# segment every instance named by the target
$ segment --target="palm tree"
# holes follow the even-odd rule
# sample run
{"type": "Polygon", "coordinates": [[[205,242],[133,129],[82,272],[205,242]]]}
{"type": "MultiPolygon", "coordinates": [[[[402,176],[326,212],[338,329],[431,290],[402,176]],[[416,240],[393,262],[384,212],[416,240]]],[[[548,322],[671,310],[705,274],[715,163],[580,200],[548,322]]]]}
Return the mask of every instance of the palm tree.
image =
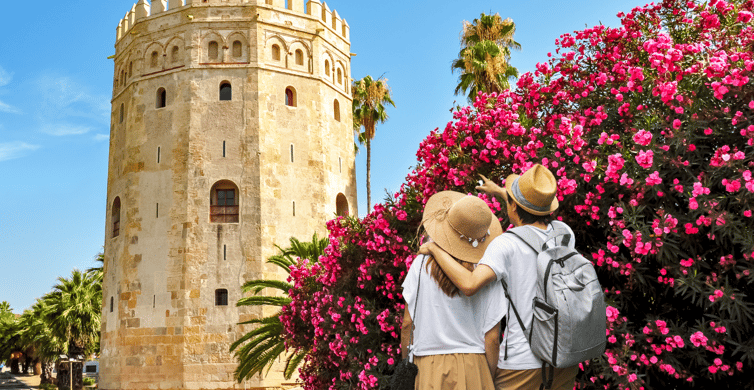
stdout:
{"type": "MultiPolygon", "coordinates": [[[[100,331],[102,298],[101,275],[96,272],[82,272],[74,269],[70,279],[58,278],[58,284],[44,298],[44,302],[47,307],[45,311],[45,320],[54,336],[64,341],[69,356],[86,356],[94,351],[99,343],[100,331]]],[[[83,362],[73,363],[73,388],[78,389],[83,388],[82,377],[82,366],[83,362]]],[[[58,387],[65,388],[69,386],[68,381],[67,369],[71,369],[71,363],[66,367],[59,364],[58,387]],[[62,376],[61,370],[66,371],[62,376]]]]}
{"type": "Polygon", "coordinates": [[[10,363],[11,372],[19,374],[18,364],[18,360],[10,358],[13,353],[21,350],[20,335],[21,326],[16,316],[7,302],[5,301],[0,303],[0,362],[6,362],[10,363]]]}
{"type": "Polygon", "coordinates": [[[375,81],[371,76],[367,75],[363,79],[355,81],[352,86],[353,106],[353,114],[354,128],[357,132],[362,125],[365,131],[359,135],[359,141],[366,144],[367,154],[366,182],[367,190],[367,213],[371,213],[371,140],[375,137],[376,125],[379,123],[384,123],[388,118],[385,108],[388,103],[395,108],[395,103],[391,100],[390,90],[386,79],[381,77],[375,81]]]}
{"type": "Polygon", "coordinates": [[[34,359],[34,363],[40,363],[42,369],[40,378],[41,384],[52,384],[52,370],[54,362],[58,359],[59,355],[65,352],[66,348],[64,341],[53,334],[49,325],[46,320],[49,309],[44,297],[36,302],[30,310],[26,310],[19,319],[21,327],[20,338],[20,343],[25,346],[25,349],[33,352],[34,359]]]}
{"type": "MultiPolygon", "coordinates": [[[[231,345],[230,351],[236,351],[235,355],[240,362],[235,372],[235,377],[240,382],[264,371],[268,372],[275,360],[286,351],[283,336],[283,327],[278,314],[258,319],[253,319],[239,324],[246,325],[259,325],[255,329],[247,333],[231,345]]],[[[287,293],[294,286],[284,281],[264,279],[247,281],[243,286],[244,292],[253,294],[238,301],[237,306],[274,306],[281,307],[292,302],[287,293]],[[264,295],[256,295],[266,288],[278,289],[282,294],[264,295]]],[[[290,267],[302,259],[317,261],[324,251],[329,242],[328,238],[319,239],[315,232],[311,242],[300,242],[297,238],[290,237],[290,247],[284,249],[276,245],[280,253],[269,258],[267,262],[276,265],[290,275],[290,267]]],[[[289,380],[295,371],[309,351],[296,351],[287,356],[284,371],[284,377],[289,380]]]]}
{"type": "Polygon", "coordinates": [[[515,23],[509,18],[503,20],[499,14],[489,15],[482,13],[479,19],[474,19],[471,23],[464,21],[463,30],[461,34],[461,42],[462,48],[459,53],[459,57],[452,62],[452,70],[460,72],[459,81],[454,94],[466,93],[470,102],[473,102],[479,92],[498,93],[510,87],[509,80],[518,76],[517,68],[509,66],[510,54],[510,48],[520,50],[521,45],[512,39],[515,32],[515,23]]]}

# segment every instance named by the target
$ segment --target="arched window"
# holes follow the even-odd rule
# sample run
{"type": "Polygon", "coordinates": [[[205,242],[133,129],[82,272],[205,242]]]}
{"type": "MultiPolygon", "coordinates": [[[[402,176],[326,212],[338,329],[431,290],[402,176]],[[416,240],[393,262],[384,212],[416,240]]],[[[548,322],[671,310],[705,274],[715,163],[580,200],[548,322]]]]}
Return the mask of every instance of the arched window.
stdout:
{"type": "Polygon", "coordinates": [[[235,42],[234,40],[232,47],[232,51],[233,57],[238,58],[242,56],[242,44],[240,41],[236,40],[235,42]]]}
{"type": "Polygon", "coordinates": [[[173,46],[171,50],[171,62],[175,63],[179,61],[180,59],[180,51],[178,46],[173,46]]]}
{"type": "Polygon", "coordinates": [[[210,222],[217,223],[235,223],[239,222],[239,201],[238,197],[239,193],[237,186],[232,182],[225,179],[214,184],[211,190],[210,199],[210,222]]]}
{"type": "Polygon", "coordinates": [[[228,101],[232,100],[232,87],[230,83],[226,81],[221,83],[220,88],[220,100],[223,101],[228,101]]]}
{"type": "Polygon", "coordinates": [[[337,71],[337,84],[341,84],[342,82],[342,73],[340,67],[337,71]]]}
{"type": "Polygon", "coordinates": [[[125,86],[126,82],[126,76],[125,71],[121,71],[121,86],[125,86]]]}
{"type": "Polygon", "coordinates": [[[120,107],[119,116],[119,123],[123,123],[125,114],[125,108],[124,103],[121,103],[120,107]]]}
{"type": "Polygon", "coordinates": [[[296,95],[295,91],[292,87],[288,87],[285,91],[285,103],[287,106],[296,107],[296,95]]]}
{"type": "Polygon", "coordinates": [[[304,64],[304,58],[303,51],[299,49],[298,48],[295,52],[295,61],[297,65],[299,65],[303,66],[304,64]]]}
{"type": "Polygon", "coordinates": [[[208,55],[209,59],[213,60],[217,60],[218,58],[218,43],[215,41],[210,41],[208,47],[208,55]]]}
{"type": "Polygon", "coordinates": [[[129,64],[128,71],[129,76],[132,77],[133,77],[133,62],[132,60],[129,64]]]}
{"type": "Polygon", "coordinates": [[[150,65],[153,69],[154,68],[158,67],[159,54],[157,51],[153,51],[151,54],[150,65]]]}
{"type": "Polygon", "coordinates": [[[228,304],[228,293],[227,289],[219,289],[215,290],[215,305],[218,306],[227,306],[228,304]]]}
{"type": "Polygon", "coordinates": [[[326,60],[325,63],[325,72],[326,76],[330,76],[330,65],[329,60],[326,60]]]}
{"type": "Polygon", "coordinates": [[[348,202],[345,196],[341,193],[339,193],[336,197],[336,214],[339,216],[345,216],[349,215],[349,207],[348,202]]]}
{"type": "Polygon", "coordinates": [[[280,53],[281,55],[280,47],[276,44],[275,43],[272,47],[272,59],[275,61],[280,61],[280,53]]]}
{"type": "Polygon", "coordinates": [[[121,202],[119,197],[116,197],[113,202],[111,213],[112,235],[113,238],[119,236],[120,226],[121,202]]]}
{"type": "Polygon", "coordinates": [[[339,101],[336,99],[335,99],[333,104],[334,114],[334,118],[336,121],[340,121],[340,108],[339,101]]]}
{"type": "Polygon", "coordinates": [[[166,96],[166,92],[165,88],[159,88],[156,94],[156,108],[161,108],[166,107],[166,103],[167,101],[166,96]]]}

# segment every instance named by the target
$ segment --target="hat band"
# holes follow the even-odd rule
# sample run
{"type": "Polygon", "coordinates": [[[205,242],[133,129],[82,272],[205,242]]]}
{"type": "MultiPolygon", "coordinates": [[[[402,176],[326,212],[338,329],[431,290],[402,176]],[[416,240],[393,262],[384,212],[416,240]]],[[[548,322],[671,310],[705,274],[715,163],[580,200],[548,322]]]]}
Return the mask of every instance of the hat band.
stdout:
{"type": "Polygon", "coordinates": [[[489,228],[485,235],[480,238],[475,238],[469,237],[464,234],[457,229],[448,219],[447,222],[450,227],[457,233],[460,235],[459,237],[461,240],[468,241],[468,243],[472,245],[475,249],[480,243],[484,243],[486,239],[490,234],[489,228]]]}
{"type": "Polygon", "coordinates": [[[522,206],[532,209],[538,212],[546,212],[550,210],[550,206],[537,206],[531,203],[525,198],[520,189],[519,185],[519,181],[520,177],[517,177],[511,187],[512,193],[516,200],[521,203],[522,206]]]}

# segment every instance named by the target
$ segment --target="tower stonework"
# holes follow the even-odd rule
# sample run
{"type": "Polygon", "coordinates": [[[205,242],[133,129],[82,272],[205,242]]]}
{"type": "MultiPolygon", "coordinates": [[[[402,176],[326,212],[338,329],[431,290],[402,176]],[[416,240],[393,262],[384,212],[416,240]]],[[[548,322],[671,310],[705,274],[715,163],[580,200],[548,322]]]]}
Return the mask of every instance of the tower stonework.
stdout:
{"type": "Polygon", "coordinates": [[[232,375],[238,363],[228,349],[232,343],[252,328],[237,323],[273,314],[274,310],[234,306],[242,296],[241,285],[250,279],[281,279],[286,275],[264,261],[293,237],[308,241],[314,232],[325,235],[324,222],[340,214],[357,214],[355,155],[352,130],[349,25],[320,0],[169,0],[139,0],[119,23],[116,34],[107,198],[107,221],[99,389],[226,389],[287,388],[279,369],[239,384],[232,375]]]}

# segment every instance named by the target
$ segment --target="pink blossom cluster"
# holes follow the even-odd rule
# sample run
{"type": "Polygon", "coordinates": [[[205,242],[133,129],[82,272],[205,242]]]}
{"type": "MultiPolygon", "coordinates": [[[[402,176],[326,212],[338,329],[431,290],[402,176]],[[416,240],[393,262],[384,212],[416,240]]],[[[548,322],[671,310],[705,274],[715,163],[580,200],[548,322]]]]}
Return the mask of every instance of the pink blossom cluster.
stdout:
{"type": "MultiPolygon", "coordinates": [[[[750,26],[754,4],[751,0],[707,1],[666,0],[620,14],[621,27],[596,26],[561,36],[549,60],[519,77],[514,89],[492,94],[481,94],[472,105],[454,110],[452,122],[431,132],[419,145],[415,167],[395,196],[363,219],[341,218],[329,222],[330,244],[318,264],[301,264],[291,274],[293,303],[282,310],[288,347],[311,350],[300,373],[307,389],[382,388],[400,358],[398,339],[404,306],[399,287],[418,247],[416,234],[426,200],[437,191],[452,190],[473,193],[480,173],[502,185],[509,173],[521,173],[538,162],[554,173],[561,207],[556,217],[573,227],[578,248],[593,261],[607,296],[607,349],[604,358],[582,363],[577,389],[639,389],[659,382],[670,388],[712,388],[722,376],[739,388],[754,386],[743,372],[745,359],[740,349],[754,334],[741,320],[754,317],[751,301],[754,291],[754,217],[754,122],[754,49],[754,26],[750,26]]],[[[481,196],[508,226],[500,200],[481,196]]]]}

